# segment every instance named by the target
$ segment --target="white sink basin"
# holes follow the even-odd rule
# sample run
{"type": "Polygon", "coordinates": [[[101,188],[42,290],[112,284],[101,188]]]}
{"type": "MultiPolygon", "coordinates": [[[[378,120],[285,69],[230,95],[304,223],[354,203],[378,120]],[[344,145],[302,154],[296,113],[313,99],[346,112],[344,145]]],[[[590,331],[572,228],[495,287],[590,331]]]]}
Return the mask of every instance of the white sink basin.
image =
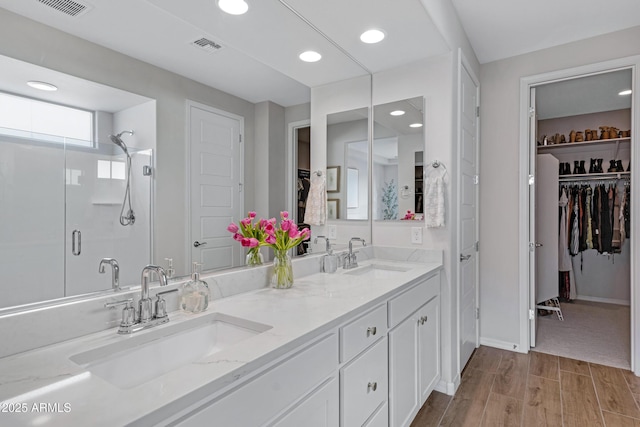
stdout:
{"type": "Polygon", "coordinates": [[[93,374],[121,388],[126,389],[137,386],[180,367],[215,353],[270,329],[270,326],[218,313],[212,313],[198,318],[149,330],[126,338],[121,341],[75,355],[69,358],[74,362],[83,366],[93,374]]]}
{"type": "Polygon", "coordinates": [[[367,277],[376,279],[393,277],[397,275],[410,270],[410,268],[399,266],[390,265],[384,264],[370,264],[347,272],[344,274],[354,275],[362,277],[367,277]]]}

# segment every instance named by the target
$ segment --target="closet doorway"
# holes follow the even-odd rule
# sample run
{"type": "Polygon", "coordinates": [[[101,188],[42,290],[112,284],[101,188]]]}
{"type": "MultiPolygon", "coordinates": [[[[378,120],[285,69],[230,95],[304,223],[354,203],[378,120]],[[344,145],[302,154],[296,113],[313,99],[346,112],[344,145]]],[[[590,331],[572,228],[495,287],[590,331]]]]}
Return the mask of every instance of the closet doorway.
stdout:
{"type": "MultiPolygon", "coordinates": [[[[307,197],[309,192],[311,175],[310,166],[310,128],[309,121],[301,121],[289,125],[290,143],[290,155],[292,171],[292,182],[289,188],[293,189],[289,206],[290,217],[295,220],[299,228],[309,227],[309,225],[304,223],[307,197]]],[[[308,251],[308,240],[297,246],[293,252],[294,256],[305,255],[308,251]]]]}
{"type": "Polygon", "coordinates": [[[628,68],[539,84],[530,88],[530,99],[534,108],[530,124],[531,159],[535,170],[530,201],[536,213],[529,218],[534,266],[531,265],[530,302],[534,304],[530,345],[537,351],[631,370],[631,227],[631,190],[632,103],[632,96],[623,92],[632,88],[632,68],[628,68]]]}

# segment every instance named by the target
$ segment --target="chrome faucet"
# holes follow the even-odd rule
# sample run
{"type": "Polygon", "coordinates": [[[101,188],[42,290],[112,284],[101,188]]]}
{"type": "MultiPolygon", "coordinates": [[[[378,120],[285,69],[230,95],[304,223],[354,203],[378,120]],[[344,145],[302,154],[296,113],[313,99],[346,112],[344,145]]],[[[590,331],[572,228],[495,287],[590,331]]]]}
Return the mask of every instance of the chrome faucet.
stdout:
{"type": "Polygon", "coordinates": [[[328,252],[330,251],[330,242],[328,237],[321,235],[314,237],[314,244],[316,244],[318,243],[318,239],[324,239],[326,244],[326,246],[325,251],[328,252]]]}
{"type": "Polygon", "coordinates": [[[162,296],[165,294],[177,291],[177,289],[156,293],[157,300],[155,302],[155,314],[153,310],[153,302],[149,295],[149,281],[151,273],[155,272],[159,279],[161,286],[167,286],[167,279],[165,271],[161,267],[153,265],[147,265],[142,269],[141,284],[141,298],[138,304],[138,309],[137,316],[133,303],[133,298],[115,302],[105,303],[105,307],[109,308],[121,305],[125,305],[122,315],[122,320],[118,332],[120,334],[128,334],[168,322],[169,318],[166,311],[166,303],[162,296]]]}
{"type": "Polygon", "coordinates": [[[354,241],[358,241],[362,243],[362,246],[366,246],[366,243],[364,239],[357,237],[352,237],[349,242],[349,250],[348,254],[346,254],[344,262],[344,269],[350,269],[358,267],[357,259],[356,255],[357,251],[353,253],[353,245],[352,247],[354,241]]]}
{"type": "Polygon", "coordinates": [[[120,291],[119,276],[119,265],[116,259],[112,258],[103,258],[100,262],[98,272],[102,274],[105,273],[105,265],[109,264],[112,269],[112,287],[115,292],[120,291]]]}
{"type": "Polygon", "coordinates": [[[167,277],[163,268],[155,265],[148,265],[143,268],[141,276],[141,298],[139,302],[139,308],[138,319],[139,323],[145,323],[151,321],[153,317],[152,302],[151,298],[149,298],[149,279],[151,272],[155,272],[159,279],[161,286],[167,286],[167,277]]]}

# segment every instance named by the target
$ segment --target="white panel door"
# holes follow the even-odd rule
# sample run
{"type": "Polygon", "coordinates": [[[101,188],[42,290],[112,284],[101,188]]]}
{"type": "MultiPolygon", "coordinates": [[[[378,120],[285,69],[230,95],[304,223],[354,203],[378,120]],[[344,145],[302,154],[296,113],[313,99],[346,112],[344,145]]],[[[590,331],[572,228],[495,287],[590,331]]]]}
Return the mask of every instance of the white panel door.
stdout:
{"type": "Polygon", "coordinates": [[[558,212],[558,181],[559,160],[550,154],[537,155],[536,170],[535,194],[536,204],[535,209],[536,231],[535,248],[536,262],[536,295],[535,302],[540,303],[559,296],[558,282],[558,237],[559,233],[558,212]]]}
{"type": "Polygon", "coordinates": [[[459,115],[460,119],[460,129],[458,161],[458,191],[459,233],[458,246],[460,250],[459,257],[460,261],[458,273],[459,281],[459,313],[460,343],[460,370],[465,366],[474,350],[478,345],[477,294],[478,272],[478,255],[476,243],[478,239],[478,228],[477,224],[478,206],[478,121],[477,113],[478,101],[478,85],[463,64],[461,68],[461,80],[460,84],[461,98],[459,115]]]}
{"type": "Polygon", "coordinates": [[[202,264],[202,270],[213,270],[244,265],[244,251],[226,229],[229,223],[239,221],[242,217],[242,149],[241,144],[242,124],[241,119],[202,106],[190,105],[190,194],[191,260],[202,264]]]}

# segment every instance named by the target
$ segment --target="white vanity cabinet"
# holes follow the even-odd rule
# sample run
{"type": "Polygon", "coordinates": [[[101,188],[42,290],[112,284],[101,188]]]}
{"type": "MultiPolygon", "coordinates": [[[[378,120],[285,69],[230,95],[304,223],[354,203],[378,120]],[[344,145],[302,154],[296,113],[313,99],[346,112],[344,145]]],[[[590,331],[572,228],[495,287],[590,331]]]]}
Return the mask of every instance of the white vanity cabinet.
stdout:
{"type": "Polygon", "coordinates": [[[177,414],[169,425],[197,427],[203,425],[293,427],[370,427],[409,426],[418,411],[434,388],[440,376],[440,272],[436,273],[390,296],[376,305],[347,319],[332,330],[292,351],[278,362],[263,368],[240,385],[209,400],[193,404],[187,414],[177,414]]]}
{"type": "Polygon", "coordinates": [[[283,361],[267,369],[237,388],[210,402],[202,404],[199,408],[184,416],[180,421],[169,425],[198,427],[206,425],[233,426],[299,426],[338,427],[339,398],[337,372],[338,358],[338,338],[335,332],[295,352],[283,361]]]}
{"type": "Polygon", "coordinates": [[[434,388],[440,377],[440,277],[438,273],[389,301],[389,423],[391,427],[409,426],[420,408],[434,388]]]}

